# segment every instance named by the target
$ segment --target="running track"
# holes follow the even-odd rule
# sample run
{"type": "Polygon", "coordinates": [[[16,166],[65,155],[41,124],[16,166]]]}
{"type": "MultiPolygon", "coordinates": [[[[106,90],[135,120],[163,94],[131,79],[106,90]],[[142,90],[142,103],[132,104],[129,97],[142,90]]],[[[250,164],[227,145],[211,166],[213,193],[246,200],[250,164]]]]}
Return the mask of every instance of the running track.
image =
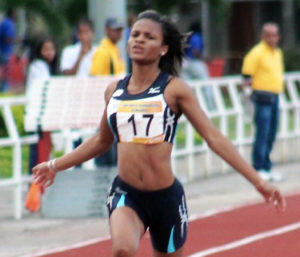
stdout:
{"type": "MultiPolygon", "coordinates": [[[[184,256],[195,257],[209,256],[210,257],[291,257],[300,257],[300,193],[287,197],[287,209],[285,213],[281,214],[277,214],[272,206],[268,206],[263,203],[253,204],[221,212],[205,217],[194,218],[190,223],[188,238],[185,247],[184,256]]],[[[54,257],[80,257],[84,256],[91,257],[111,257],[110,251],[111,243],[109,240],[95,240],[94,243],[78,245],[71,248],[67,248],[59,252],[33,256],[54,257]]],[[[148,233],[142,240],[137,257],[151,257],[151,246],[148,233]]]]}

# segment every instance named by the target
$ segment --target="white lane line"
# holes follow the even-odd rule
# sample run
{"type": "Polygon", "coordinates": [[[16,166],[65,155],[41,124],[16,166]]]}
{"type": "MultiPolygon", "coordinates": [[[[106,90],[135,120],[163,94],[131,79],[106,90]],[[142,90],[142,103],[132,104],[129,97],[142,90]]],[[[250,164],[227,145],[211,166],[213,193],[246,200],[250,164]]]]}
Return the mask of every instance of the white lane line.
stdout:
{"type": "Polygon", "coordinates": [[[109,240],[111,238],[108,236],[106,237],[96,238],[73,244],[69,246],[62,247],[58,247],[52,250],[49,250],[39,251],[35,253],[28,254],[20,256],[18,257],[38,257],[51,254],[58,253],[75,249],[80,248],[94,244],[99,243],[103,241],[109,240]]]}
{"type": "Polygon", "coordinates": [[[273,230],[267,231],[253,235],[253,236],[248,237],[226,244],[210,248],[196,253],[188,256],[189,257],[202,257],[213,254],[240,247],[241,246],[263,239],[290,232],[294,230],[300,229],[300,222],[299,222],[288,225],[273,230]]]}
{"type": "MultiPolygon", "coordinates": [[[[96,238],[89,240],[73,244],[68,246],[62,247],[58,247],[54,249],[50,250],[39,251],[35,253],[28,254],[20,256],[18,257],[40,257],[44,255],[52,254],[79,248],[93,244],[104,241],[110,239],[110,236],[96,238]]],[[[258,204],[259,204],[263,201],[260,200],[256,201],[255,199],[254,201],[243,204],[234,205],[215,209],[209,210],[200,214],[192,215],[190,216],[189,221],[192,221],[212,216],[218,214],[229,212],[233,210],[258,204]]],[[[291,197],[300,194],[299,190],[295,191],[285,195],[288,197],[291,197]]],[[[201,256],[200,254],[199,257],[201,256]]]]}

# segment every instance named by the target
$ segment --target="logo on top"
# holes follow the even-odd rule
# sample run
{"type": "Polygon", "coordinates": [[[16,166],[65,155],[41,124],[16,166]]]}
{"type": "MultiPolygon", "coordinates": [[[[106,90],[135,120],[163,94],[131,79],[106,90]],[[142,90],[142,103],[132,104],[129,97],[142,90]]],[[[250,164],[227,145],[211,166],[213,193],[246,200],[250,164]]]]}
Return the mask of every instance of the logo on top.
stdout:
{"type": "Polygon", "coordinates": [[[124,90],[123,89],[119,89],[117,90],[113,93],[113,97],[117,97],[123,94],[124,90]]]}
{"type": "Polygon", "coordinates": [[[148,94],[155,94],[160,92],[160,87],[155,87],[153,88],[151,87],[148,92],[148,94]]]}

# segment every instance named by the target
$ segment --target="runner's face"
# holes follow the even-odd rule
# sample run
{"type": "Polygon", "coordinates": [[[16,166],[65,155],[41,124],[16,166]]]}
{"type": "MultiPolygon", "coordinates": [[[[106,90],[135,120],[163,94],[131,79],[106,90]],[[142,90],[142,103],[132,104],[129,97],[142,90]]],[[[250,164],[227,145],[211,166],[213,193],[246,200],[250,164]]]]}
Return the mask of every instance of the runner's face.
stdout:
{"type": "Polygon", "coordinates": [[[136,61],[142,63],[148,64],[159,60],[161,56],[167,52],[167,46],[163,44],[163,34],[162,29],[160,24],[150,19],[141,19],[134,24],[132,28],[128,42],[128,48],[129,56],[131,57],[132,61],[136,61]]]}

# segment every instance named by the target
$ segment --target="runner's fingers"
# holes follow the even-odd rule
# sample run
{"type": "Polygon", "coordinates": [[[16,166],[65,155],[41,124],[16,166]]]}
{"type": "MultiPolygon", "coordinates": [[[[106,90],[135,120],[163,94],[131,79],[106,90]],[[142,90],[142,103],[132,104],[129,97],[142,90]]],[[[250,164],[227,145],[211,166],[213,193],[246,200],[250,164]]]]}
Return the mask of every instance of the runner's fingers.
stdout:
{"type": "Polygon", "coordinates": [[[48,180],[45,184],[45,187],[48,187],[52,185],[54,181],[53,177],[52,179],[48,180]]]}
{"type": "Polygon", "coordinates": [[[278,200],[278,205],[279,211],[284,212],[286,208],[286,203],[285,198],[284,198],[280,195],[278,196],[280,196],[278,200]]]}
{"type": "Polygon", "coordinates": [[[35,177],[39,177],[39,176],[43,175],[43,172],[40,170],[36,170],[36,172],[34,174],[35,177]]]}
{"type": "Polygon", "coordinates": [[[37,176],[34,181],[34,183],[39,185],[44,186],[45,182],[46,184],[47,178],[43,175],[39,175],[41,176],[37,176]]]}
{"type": "Polygon", "coordinates": [[[273,198],[273,203],[275,206],[278,212],[284,212],[286,207],[286,203],[284,198],[277,189],[274,193],[273,198]]]}

